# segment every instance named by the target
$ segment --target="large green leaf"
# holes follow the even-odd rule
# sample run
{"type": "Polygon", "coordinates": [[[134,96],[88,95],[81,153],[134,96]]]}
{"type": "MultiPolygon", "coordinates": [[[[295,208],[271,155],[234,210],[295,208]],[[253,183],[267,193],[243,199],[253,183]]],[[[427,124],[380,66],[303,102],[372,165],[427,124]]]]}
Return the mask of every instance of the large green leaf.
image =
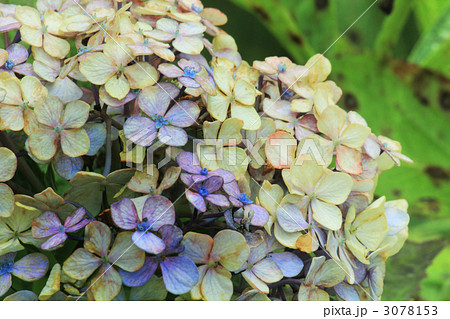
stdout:
{"type": "Polygon", "coordinates": [[[431,241],[418,244],[407,242],[399,253],[388,259],[386,266],[386,274],[384,284],[384,290],[382,299],[391,301],[400,300],[405,301],[410,300],[418,296],[420,288],[420,278],[425,277],[426,268],[432,263],[433,259],[445,246],[445,242],[441,241],[431,241]]]}
{"type": "Polygon", "coordinates": [[[429,266],[426,271],[426,278],[423,279],[421,283],[422,289],[420,295],[422,299],[431,301],[436,300],[450,300],[450,257],[449,259],[450,251],[450,247],[445,247],[434,259],[432,265],[429,266]]]}

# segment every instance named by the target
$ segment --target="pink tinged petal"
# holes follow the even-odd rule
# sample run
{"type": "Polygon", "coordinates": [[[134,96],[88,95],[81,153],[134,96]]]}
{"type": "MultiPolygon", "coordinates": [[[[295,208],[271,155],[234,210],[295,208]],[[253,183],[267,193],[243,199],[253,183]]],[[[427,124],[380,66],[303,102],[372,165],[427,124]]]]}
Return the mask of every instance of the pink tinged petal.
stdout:
{"type": "Polygon", "coordinates": [[[231,183],[231,182],[235,181],[235,177],[233,173],[229,171],[222,169],[217,169],[212,171],[207,175],[212,176],[218,176],[222,177],[224,181],[224,185],[223,185],[225,188],[225,184],[231,183]]]}
{"type": "Polygon", "coordinates": [[[269,255],[269,258],[275,262],[282,272],[284,277],[295,277],[300,273],[304,266],[303,262],[299,257],[292,253],[288,252],[282,252],[278,253],[273,253],[269,255]]]}
{"type": "Polygon", "coordinates": [[[235,197],[231,196],[230,195],[229,199],[231,203],[234,207],[242,207],[245,205],[235,197]]]}
{"type": "MultiPolygon", "coordinates": [[[[183,238],[183,233],[181,229],[176,226],[172,225],[163,225],[159,230],[159,232],[166,246],[165,250],[166,254],[175,253],[175,251],[180,249],[180,244],[180,243],[183,238]]],[[[182,250],[184,248],[182,247],[181,247],[182,250]]]]}
{"type": "Polygon", "coordinates": [[[61,119],[63,115],[63,104],[59,98],[55,96],[49,95],[43,102],[43,104],[40,104],[35,107],[35,114],[39,123],[53,128],[59,125],[61,119]]]}
{"type": "Polygon", "coordinates": [[[10,288],[12,285],[12,278],[11,274],[7,273],[8,274],[1,275],[0,278],[0,297],[7,293],[10,288]]]}
{"type": "Polygon", "coordinates": [[[277,212],[277,220],[280,225],[285,231],[290,232],[296,232],[304,230],[308,228],[309,224],[305,220],[300,209],[296,206],[292,204],[285,204],[278,207],[277,212]]]}
{"type": "Polygon", "coordinates": [[[111,232],[110,228],[106,225],[97,221],[95,221],[86,226],[85,235],[84,247],[90,252],[102,257],[107,255],[108,250],[111,242],[111,232]]]}
{"type": "Polygon", "coordinates": [[[264,293],[269,293],[269,288],[266,283],[265,283],[255,275],[252,271],[253,270],[245,270],[242,274],[243,277],[251,287],[258,290],[259,292],[264,293]]]}
{"type": "Polygon", "coordinates": [[[150,257],[146,257],[144,264],[140,269],[134,272],[128,272],[121,269],[118,270],[122,278],[122,281],[125,286],[132,287],[138,287],[143,285],[149,281],[158,267],[158,263],[155,258],[150,257]]]}
{"type": "Polygon", "coordinates": [[[45,275],[47,271],[49,266],[49,262],[48,258],[44,255],[40,253],[33,253],[24,257],[18,261],[13,264],[13,270],[12,274],[17,277],[25,281],[33,281],[37,280],[41,278],[45,275]]]}
{"type": "Polygon", "coordinates": [[[253,216],[251,220],[251,224],[255,226],[264,226],[267,222],[269,218],[269,214],[266,209],[261,206],[255,204],[245,205],[245,210],[252,211],[253,211],[253,216]]]}
{"type": "Polygon", "coordinates": [[[71,180],[77,172],[81,171],[84,165],[84,160],[80,157],[70,157],[59,151],[57,155],[54,159],[53,165],[58,175],[67,180],[71,180]]]}
{"type": "Polygon", "coordinates": [[[65,241],[68,237],[65,232],[61,232],[51,237],[40,246],[41,249],[44,250],[49,250],[59,246],[60,245],[65,242],[65,241]]]}
{"type": "Polygon", "coordinates": [[[191,187],[194,183],[193,177],[195,176],[199,176],[200,175],[195,175],[193,176],[187,173],[181,173],[180,175],[180,179],[186,186],[191,187]]]}
{"type": "Polygon", "coordinates": [[[164,75],[170,78],[175,78],[179,77],[183,74],[183,70],[182,70],[178,67],[175,65],[167,63],[163,63],[158,66],[158,70],[164,75]]]}
{"type": "Polygon", "coordinates": [[[136,208],[133,202],[128,198],[124,198],[119,201],[112,204],[111,207],[111,216],[115,224],[122,229],[127,230],[135,229],[138,224],[138,220],[139,220],[136,208]]]}
{"type": "Polygon", "coordinates": [[[70,228],[82,221],[86,214],[86,210],[83,207],[79,208],[74,212],[74,213],[67,217],[64,223],[64,226],[67,228],[65,229],[70,228]]]}
{"type": "Polygon", "coordinates": [[[189,60],[182,58],[178,63],[178,64],[181,69],[185,69],[187,67],[191,67],[196,73],[200,72],[201,68],[200,64],[194,61],[190,60],[189,60]]]}
{"type": "Polygon", "coordinates": [[[32,133],[29,137],[28,143],[31,153],[38,159],[44,161],[51,159],[55,155],[57,148],[57,143],[59,139],[59,135],[55,131],[46,129],[39,129],[32,133]]]}
{"type": "Polygon", "coordinates": [[[118,267],[126,271],[132,272],[136,271],[142,267],[144,263],[145,259],[145,252],[133,245],[132,238],[133,233],[129,232],[120,232],[116,237],[114,243],[108,256],[109,261],[118,267]]]}
{"type": "Polygon", "coordinates": [[[161,18],[163,19],[159,19],[156,23],[156,28],[159,30],[169,33],[175,33],[178,29],[178,22],[174,20],[167,18],[161,18]]]}
{"type": "Polygon", "coordinates": [[[156,127],[154,122],[150,119],[139,116],[132,116],[125,122],[124,129],[124,133],[126,138],[136,144],[142,146],[148,146],[152,144],[156,137],[157,133],[156,127]]]}
{"type": "Polygon", "coordinates": [[[188,292],[198,283],[199,277],[197,268],[192,260],[185,256],[177,256],[175,257],[166,257],[162,263],[161,262],[161,267],[164,283],[168,291],[174,294],[183,294],[188,292]]]}
{"type": "Polygon", "coordinates": [[[226,196],[219,194],[210,194],[205,197],[206,200],[213,204],[217,206],[224,207],[228,207],[230,204],[226,196]]]}
{"type": "Polygon", "coordinates": [[[135,245],[141,249],[151,254],[158,254],[162,252],[165,248],[165,245],[163,240],[149,231],[136,231],[132,236],[132,240],[134,244],[135,245]]]}
{"type": "Polygon", "coordinates": [[[200,113],[200,110],[197,104],[191,101],[185,100],[179,102],[168,111],[164,118],[170,122],[170,124],[179,127],[189,127],[195,123],[200,113]]]}
{"type": "Polygon", "coordinates": [[[94,272],[102,263],[101,259],[95,256],[85,249],[80,247],[79,249],[75,250],[73,254],[65,261],[63,267],[63,271],[69,276],[74,279],[83,280],[91,276],[94,272]]]}
{"type": "Polygon", "coordinates": [[[152,87],[147,87],[142,90],[137,99],[139,108],[149,116],[159,115],[163,116],[166,112],[171,100],[171,96],[166,93],[165,89],[155,86],[150,86],[152,87]]]}
{"type": "Polygon", "coordinates": [[[144,204],[142,214],[142,218],[147,218],[147,223],[151,229],[156,231],[164,225],[173,225],[175,221],[175,210],[173,205],[170,200],[165,197],[161,196],[149,196],[144,204]]]}
{"type": "Polygon", "coordinates": [[[186,145],[188,140],[188,136],[184,129],[174,126],[168,125],[166,126],[162,126],[159,131],[158,134],[158,139],[163,143],[170,146],[182,146],[186,145]]]}
{"type": "Polygon", "coordinates": [[[27,62],[27,63],[20,64],[13,67],[12,71],[19,74],[24,75],[38,76],[34,73],[34,72],[32,64],[27,62]]]}
{"type": "Polygon", "coordinates": [[[241,193],[238,185],[236,181],[234,180],[228,183],[224,183],[223,186],[224,191],[229,195],[237,198],[241,193]]]}
{"type": "Polygon", "coordinates": [[[1,123],[2,129],[9,129],[15,131],[19,131],[23,129],[24,127],[24,122],[23,111],[20,107],[5,105],[0,105],[0,119],[1,117],[3,123],[1,123]]]}
{"type": "Polygon", "coordinates": [[[339,168],[348,173],[354,175],[358,175],[362,173],[362,166],[361,153],[354,149],[342,145],[336,146],[336,163],[338,164],[339,168]]]}
{"type": "Polygon", "coordinates": [[[277,265],[273,260],[266,258],[258,262],[252,267],[252,271],[258,278],[267,283],[271,283],[276,282],[282,279],[283,278],[283,274],[279,267],[277,265]]]}
{"type": "Polygon", "coordinates": [[[183,53],[190,54],[200,54],[203,49],[204,46],[201,38],[196,36],[185,36],[179,35],[172,43],[172,45],[179,51],[183,53]]]}
{"type": "Polygon", "coordinates": [[[179,166],[185,171],[192,174],[199,174],[201,170],[200,162],[197,156],[194,154],[190,152],[183,152],[178,155],[176,159],[179,166]]]}
{"type": "Polygon", "coordinates": [[[186,197],[191,204],[200,211],[203,212],[207,211],[206,210],[206,204],[202,196],[189,190],[190,189],[186,189],[186,197]]]}
{"type": "Polygon", "coordinates": [[[109,301],[115,298],[119,293],[122,285],[122,281],[120,276],[118,272],[109,264],[104,264],[100,269],[98,273],[92,280],[92,285],[91,290],[96,301],[109,301]]]}
{"type": "Polygon", "coordinates": [[[221,189],[223,185],[223,178],[222,178],[218,176],[213,176],[204,182],[203,186],[211,193],[213,193],[221,189]]]}
{"type": "Polygon", "coordinates": [[[32,225],[32,233],[33,237],[38,238],[43,238],[51,236],[57,233],[62,225],[60,220],[56,213],[48,211],[42,214],[33,220],[32,225]]]}
{"type": "Polygon", "coordinates": [[[191,78],[187,77],[181,77],[178,79],[180,83],[184,86],[188,88],[199,88],[200,86],[200,84],[195,80],[191,78]]]}
{"type": "Polygon", "coordinates": [[[6,49],[9,53],[8,60],[13,61],[15,65],[25,62],[28,58],[29,55],[27,50],[22,44],[15,43],[11,45],[6,49]]]}
{"type": "Polygon", "coordinates": [[[184,36],[190,36],[197,35],[201,34],[206,31],[206,27],[202,24],[197,22],[184,22],[186,23],[181,23],[179,26],[179,33],[184,36]]]}
{"type": "Polygon", "coordinates": [[[197,264],[206,264],[209,260],[209,256],[213,246],[214,240],[208,235],[199,233],[189,232],[183,237],[182,244],[185,248],[183,252],[179,255],[187,256],[197,264]]]}

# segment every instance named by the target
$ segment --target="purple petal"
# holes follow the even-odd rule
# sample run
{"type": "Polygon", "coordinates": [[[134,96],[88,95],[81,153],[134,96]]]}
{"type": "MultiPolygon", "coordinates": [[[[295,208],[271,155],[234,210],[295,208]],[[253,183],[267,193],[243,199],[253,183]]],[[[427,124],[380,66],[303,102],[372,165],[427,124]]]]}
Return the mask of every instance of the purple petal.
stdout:
{"type": "Polygon", "coordinates": [[[201,167],[200,162],[197,156],[197,155],[194,154],[190,152],[183,152],[178,155],[176,159],[179,166],[185,171],[192,174],[200,174],[202,168],[201,167]]]}
{"type": "Polygon", "coordinates": [[[178,67],[175,65],[167,63],[163,63],[158,66],[158,70],[164,75],[170,78],[176,78],[180,77],[183,73],[183,70],[178,67]]]}
{"type": "Polygon", "coordinates": [[[236,181],[234,179],[234,181],[227,183],[223,185],[223,189],[228,195],[238,198],[241,193],[241,192],[238,185],[236,181]]]}
{"type": "Polygon", "coordinates": [[[0,297],[7,293],[8,291],[12,285],[12,278],[11,274],[8,273],[0,276],[0,297]]]}
{"type": "Polygon", "coordinates": [[[211,193],[213,193],[217,191],[222,188],[223,182],[223,178],[218,176],[213,176],[204,182],[203,187],[204,187],[211,193]]]}
{"type": "Polygon", "coordinates": [[[161,235],[166,247],[165,252],[165,254],[177,253],[181,251],[176,251],[180,247],[180,243],[183,238],[183,233],[181,229],[173,225],[164,225],[158,230],[161,235]]]}
{"type": "Polygon", "coordinates": [[[186,145],[188,140],[188,136],[184,129],[175,126],[167,125],[161,127],[158,134],[158,139],[163,143],[170,146],[182,146],[186,145]]]}
{"type": "Polygon", "coordinates": [[[127,230],[135,229],[139,222],[139,220],[136,208],[133,202],[128,198],[124,198],[119,201],[112,204],[111,207],[111,216],[115,224],[122,229],[127,230]]]}
{"type": "Polygon", "coordinates": [[[84,161],[81,157],[77,157],[73,158],[68,156],[61,152],[59,152],[54,159],[53,164],[56,171],[58,175],[67,180],[71,180],[77,172],[81,171],[84,165],[84,161]]]}
{"type": "Polygon", "coordinates": [[[48,211],[42,214],[38,217],[33,220],[32,225],[32,233],[33,237],[38,238],[45,238],[53,235],[59,232],[59,230],[62,225],[60,220],[56,213],[48,211]]]}
{"type": "Polygon", "coordinates": [[[66,233],[76,232],[77,231],[83,228],[89,224],[92,220],[90,219],[83,219],[83,220],[71,227],[67,228],[66,229],[66,233]]]}
{"type": "Polygon", "coordinates": [[[14,262],[14,261],[16,254],[17,253],[13,252],[11,253],[7,253],[3,255],[0,256],[0,263],[5,263],[14,262]]]}
{"type": "Polygon", "coordinates": [[[209,176],[219,176],[223,178],[225,184],[235,181],[235,177],[233,173],[229,171],[222,169],[217,169],[208,173],[209,176]]]}
{"type": "Polygon", "coordinates": [[[233,206],[236,207],[242,207],[245,205],[242,202],[235,197],[233,196],[229,196],[229,199],[233,206]]]}
{"type": "Polygon", "coordinates": [[[201,68],[200,64],[194,61],[192,61],[182,58],[178,63],[179,67],[184,70],[187,66],[188,67],[192,68],[194,72],[200,72],[201,68]]]}
{"type": "Polygon", "coordinates": [[[335,291],[338,295],[340,297],[344,300],[347,301],[360,301],[360,297],[357,291],[353,286],[346,283],[342,282],[333,287],[335,291]]]}
{"type": "Polygon", "coordinates": [[[162,263],[161,262],[161,267],[164,283],[168,291],[174,294],[183,294],[189,292],[198,282],[199,278],[198,271],[196,266],[191,259],[185,256],[178,256],[174,257],[166,257],[162,263]]]}
{"type": "Polygon", "coordinates": [[[179,77],[179,82],[184,86],[188,88],[196,88],[200,87],[200,84],[198,82],[191,78],[187,77],[179,77]]]}
{"type": "Polygon", "coordinates": [[[292,253],[288,252],[281,252],[279,253],[273,253],[269,255],[269,258],[273,260],[278,266],[282,272],[285,277],[295,277],[300,273],[304,266],[303,262],[299,257],[292,253]]]}
{"type": "Polygon", "coordinates": [[[106,129],[104,125],[99,123],[95,123],[97,124],[90,125],[86,125],[83,127],[88,135],[90,142],[90,147],[88,153],[85,155],[92,156],[93,156],[97,154],[97,153],[104,144],[106,139],[106,129]]]}
{"type": "Polygon", "coordinates": [[[201,212],[205,212],[206,210],[206,204],[202,196],[189,190],[190,189],[186,189],[186,197],[191,204],[201,212]]]}
{"type": "Polygon", "coordinates": [[[222,207],[226,207],[230,205],[230,204],[226,196],[219,194],[210,194],[205,197],[206,200],[215,205],[222,207]]]}
{"type": "Polygon", "coordinates": [[[253,216],[251,220],[251,224],[255,226],[264,226],[267,222],[269,218],[269,214],[266,209],[261,206],[255,204],[245,205],[245,210],[249,210],[253,211],[253,216]]]}
{"type": "Polygon", "coordinates": [[[152,87],[147,87],[142,90],[137,99],[140,109],[149,116],[159,115],[164,116],[171,101],[171,97],[162,89],[156,86],[150,86],[152,87]]]}
{"type": "MultiPolygon", "coordinates": [[[[83,220],[86,214],[86,212],[85,208],[81,207],[76,210],[73,214],[67,217],[65,221],[64,226],[66,228],[66,232],[74,232],[84,227],[87,223],[82,226],[83,227],[78,226],[80,222],[85,224],[86,220],[83,220]]],[[[88,220],[87,220],[88,223],[90,221],[88,220]]]]}
{"type": "Polygon", "coordinates": [[[29,55],[27,50],[22,44],[14,43],[16,44],[12,44],[6,49],[9,53],[8,60],[12,61],[17,65],[22,63],[26,61],[27,60],[29,55]]]}
{"type": "Polygon", "coordinates": [[[165,116],[166,120],[170,121],[171,125],[184,128],[193,125],[196,121],[200,113],[200,110],[197,104],[191,101],[185,100],[178,102],[169,110],[165,116]]]}
{"type": "Polygon", "coordinates": [[[122,281],[125,286],[132,287],[136,287],[141,286],[148,282],[153,275],[156,270],[158,266],[158,263],[155,258],[146,256],[144,264],[137,272],[128,272],[123,270],[119,268],[118,271],[122,278],[122,281]]]}
{"type": "Polygon", "coordinates": [[[13,264],[13,270],[12,274],[17,277],[25,281],[33,281],[37,280],[41,278],[45,275],[47,271],[49,266],[49,262],[48,258],[44,255],[40,253],[33,253],[24,257],[18,261],[13,264]]]}
{"type": "Polygon", "coordinates": [[[133,233],[132,238],[133,243],[138,247],[143,250],[151,254],[158,254],[162,252],[165,248],[165,245],[162,239],[152,233],[148,231],[137,231],[133,233]]]}
{"type": "Polygon", "coordinates": [[[125,122],[124,127],[124,133],[125,137],[134,143],[144,147],[152,144],[157,134],[157,130],[155,124],[151,119],[139,116],[132,116],[125,122]]]}
{"type": "Polygon", "coordinates": [[[198,175],[192,175],[185,173],[181,173],[180,175],[180,179],[186,186],[191,187],[194,183],[193,177],[196,176],[200,176],[198,175]]]}
{"type": "Polygon", "coordinates": [[[64,232],[60,232],[51,237],[40,246],[41,249],[44,250],[49,250],[59,246],[60,245],[69,237],[64,232]]]}
{"type": "Polygon", "coordinates": [[[149,196],[145,202],[143,207],[142,218],[147,218],[147,223],[149,227],[153,230],[157,231],[161,226],[166,225],[173,225],[175,221],[175,210],[173,205],[170,200],[165,197],[161,196],[149,196]]]}

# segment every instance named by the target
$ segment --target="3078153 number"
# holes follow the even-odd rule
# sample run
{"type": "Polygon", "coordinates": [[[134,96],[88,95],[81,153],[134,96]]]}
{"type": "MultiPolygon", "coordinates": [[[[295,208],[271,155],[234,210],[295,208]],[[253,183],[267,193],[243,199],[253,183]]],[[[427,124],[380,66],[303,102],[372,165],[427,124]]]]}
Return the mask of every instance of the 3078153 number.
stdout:
{"type": "Polygon", "coordinates": [[[406,315],[411,315],[422,316],[420,315],[429,316],[434,316],[438,314],[437,306],[384,306],[384,311],[383,315],[394,315],[392,316],[401,315],[399,316],[406,315]]]}

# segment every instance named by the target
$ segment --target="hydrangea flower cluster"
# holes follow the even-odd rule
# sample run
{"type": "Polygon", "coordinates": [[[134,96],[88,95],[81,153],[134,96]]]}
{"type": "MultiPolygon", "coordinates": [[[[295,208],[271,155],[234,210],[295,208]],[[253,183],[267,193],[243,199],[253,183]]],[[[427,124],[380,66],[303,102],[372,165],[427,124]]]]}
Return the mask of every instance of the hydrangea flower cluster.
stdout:
{"type": "Polygon", "coordinates": [[[413,162],[401,152],[400,143],[372,132],[364,119],[354,111],[347,112],[338,106],[343,91],[330,79],[331,62],[319,53],[300,66],[285,57],[271,57],[251,63],[243,61],[233,38],[219,27],[227,22],[227,16],[215,8],[205,8],[200,0],[117,1],[109,0],[63,1],[37,0],[36,7],[0,5],[0,33],[18,31],[12,42],[5,33],[5,48],[0,50],[0,295],[7,300],[377,300],[381,299],[386,259],[400,251],[408,235],[407,201],[374,197],[379,174],[404,161],[413,162]],[[23,281],[34,281],[46,276],[47,282],[42,291],[12,290],[23,281]],[[47,172],[45,181],[39,181],[28,164],[32,161],[47,172]],[[20,176],[30,181],[30,185],[18,183],[20,176]]]}

